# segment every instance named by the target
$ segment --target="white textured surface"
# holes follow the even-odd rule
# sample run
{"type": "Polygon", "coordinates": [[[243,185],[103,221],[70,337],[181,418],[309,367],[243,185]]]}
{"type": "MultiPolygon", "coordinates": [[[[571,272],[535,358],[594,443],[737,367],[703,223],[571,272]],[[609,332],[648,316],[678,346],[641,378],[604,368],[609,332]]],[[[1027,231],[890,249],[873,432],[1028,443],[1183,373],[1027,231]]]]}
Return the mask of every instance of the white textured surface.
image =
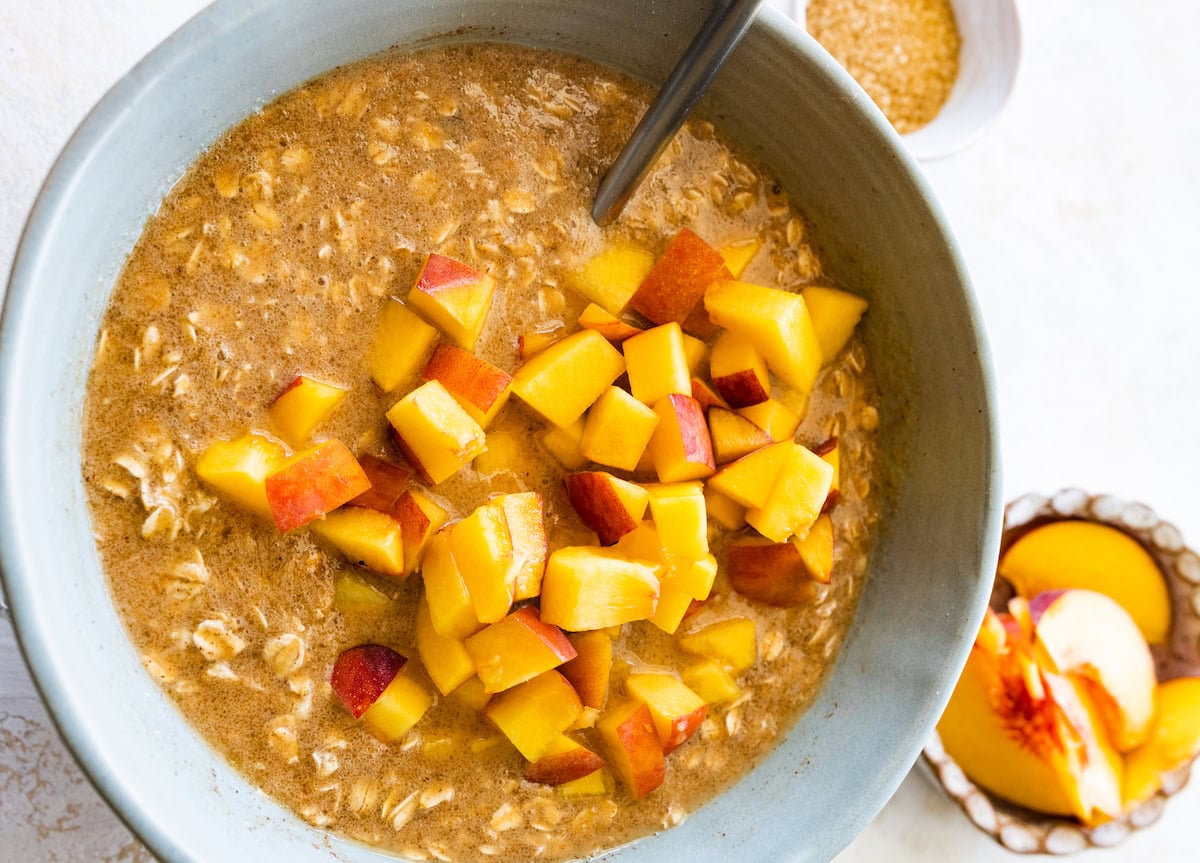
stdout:
{"type": "MultiPolygon", "coordinates": [[[[1200,71],[1194,59],[1200,7],[1194,0],[1058,0],[1022,3],[1025,57],[1007,112],[978,143],[953,158],[926,165],[971,267],[993,345],[1007,498],[1072,485],[1144,500],[1179,525],[1194,547],[1200,540],[1200,463],[1195,442],[1200,431],[1200,290],[1194,253],[1200,233],[1200,111],[1195,110],[1200,71]]],[[[5,279],[26,213],[56,154],[87,110],[120,75],[201,6],[202,0],[0,0],[0,263],[5,279]]],[[[54,736],[16,650],[8,623],[0,620],[0,861],[140,861],[149,859],[87,785],[54,736]]],[[[1010,861],[1014,859],[981,835],[922,778],[915,775],[837,863],[888,861],[1010,861]]],[[[1194,816],[1200,793],[1194,785],[1172,801],[1160,822],[1113,850],[1087,854],[1095,861],[1194,860],[1194,816]]]]}

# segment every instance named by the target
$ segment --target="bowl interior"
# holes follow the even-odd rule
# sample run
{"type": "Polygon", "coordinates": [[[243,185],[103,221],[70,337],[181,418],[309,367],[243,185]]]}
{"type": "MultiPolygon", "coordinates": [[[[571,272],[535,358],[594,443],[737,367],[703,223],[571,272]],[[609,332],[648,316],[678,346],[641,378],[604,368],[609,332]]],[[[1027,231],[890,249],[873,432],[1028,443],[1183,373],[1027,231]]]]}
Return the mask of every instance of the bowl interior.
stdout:
{"type": "MultiPolygon", "coordinates": [[[[34,675],[64,735],[101,791],[157,855],[165,861],[252,859],[328,860],[368,860],[373,852],[313,830],[252,789],[191,732],[141,667],[110,604],[93,545],[80,472],[80,406],[98,322],[125,255],[164,192],[203,148],[256,107],[326,69],[398,45],[418,46],[436,37],[511,40],[584,54],[654,82],[662,79],[710,5],[616,0],[581,8],[570,0],[440,0],[352,0],[346,3],[223,0],[206,10],[135,68],[93,111],[57,162],[32,213],[13,271],[0,337],[0,560],[21,643],[34,675]]],[[[881,808],[915,758],[946,699],[979,623],[993,571],[1000,513],[987,354],[965,270],[931,194],[892,132],[840,69],[783,17],[769,12],[753,28],[711,92],[706,109],[769,166],[819,228],[819,238],[842,280],[871,299],[866,331],[883,395],[883,438],[896,483],[854,628],[818,701],[765,764],[679,827],[612,853],[606,859],[717,860],[734,851],[745,860],[828,860],[881,808]]]]}

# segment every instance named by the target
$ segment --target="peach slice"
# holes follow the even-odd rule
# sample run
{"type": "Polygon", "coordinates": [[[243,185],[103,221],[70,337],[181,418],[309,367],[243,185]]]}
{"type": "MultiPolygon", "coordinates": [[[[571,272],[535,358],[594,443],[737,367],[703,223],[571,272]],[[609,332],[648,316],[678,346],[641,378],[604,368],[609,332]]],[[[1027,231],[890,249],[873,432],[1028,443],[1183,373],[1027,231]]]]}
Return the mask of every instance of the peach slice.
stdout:
{"type": "Polygon", "coordinates": [[[708,555],[707,517],[702,485],[697,482],[649,485],[645,488],[649,494],[649,507],[663,549],[669,557],[696,561],[708,555]]]}
{"type": "Polygon", "coordinates": [[[720,407],[715,406],[708,409],[708,421],[716,465],[727,464],[771,444],[773,440],[767,432],[739,414],[720,407]]]}
{"type": "Polygon", "coordinates": [[[728,547],[726,569],[732,588],[742,595],[759,602],[778,607],[792,607],[808,601],[815,596],[815,588],[797,546],[790,542],[775,543],[761,538],[748,537],[734,539],[728,547]]]}
{"type": "Polygon", "coordinates": [[[730,278],[721,255],[690,229],[682,228],[670,242],[629,301],[632,308],[656,324],[683,323],[704,298],[706,288],[716,280],[730,278]]]}
{"type": "Polygon", "coordinates": [[[368,489],[370,481],[351,452],[338,440],[329,440],[297,453],[280,465],[265,478],[265,495],[273,517],[279,530],[286,531],[302,526],[336,509],[368,489]]]}
{"type": "Polygon", "coordinates": [[[579,546],[560,548],[550,555],[543,583],[541,606],[543,620],[571,631],[595,630],[648,618],[653,614],[659,592],[658,567],[643,561],[630,560],[612,549],[579,546]]]}
{"type": "Polygon", "coordinates": [[[558,786],[559,792],[568,799],[574,799],[611,796],[615,788],[615,784],[608,770],[602,768],[586,776],[558,786]]]}
{"type": "Polygon", "coordinates": [[[1200,753],[1200,677],[1175,678],[1158,686],[1156,695],[1157,709],[1156,717],[1146,741],[1126,755],[1123,797],[1127,808],[1148,800],[1162,787],[1163,775],[1179,768],[1191,761],[1200,753]]]}
{"type": "Polygon", "coordinates": [[[472,350],[482,330],[491,307],[495,284],[492,278],[462,263],[432,252],[427,257],[407,298],[407,303],[438,326],[460,347],[468,351],[472,350]]]}
{"type": "Polygon", "coordinates": [[[386,743],[393,743],[404,737],[416,724],[434,703],[434,696],[419,683],[408,676],[405,671],[400,671],[361,718],[374,735],[386,743]]]}
{"type": "Polygon", "coordinates": [[[822,286],[811,285],[801,289],[801,295],[804,299],[810,314],[814,331],[821,349],[824,365],[833,361],[849,340],[868,305],[865,299],[844,291],[822,286]]]}
{"type": "Polygon", "coordinates": [[[512,391],[524,402],[557,427],[569,426],[581,417],[584,413],[625,370],[625,360],[621,353],[595,330],[582,330],[550,346],[526,362],[514,376],[512,391]]]}
{"type": "Polygon", "coordinates": [[[698,560],[673,560],[660,580],[660,594],[654,615],[649,619],[656,627],[669,634],[674,634],[685,619],[694,611],[695,603],[705,601],[710,594],[718,568],[716,560],[712,555],[706,555],[698,560]]]}
{"type": "Polygon", "coordinates": [[[791,454],[792,443],[786,441],[768,446],[727,465],[709,479],[705,487],[723,495],[743,507],[752,508],[763,507],[791,454]]]}
{"type": "Polygon", "coordinates": [[[590,303],[581,314],[578,320],[581,327],[594,330],[598,332],[611,342],[620,343],[631,337],[643,332],[639,327],[632,326],[594,303],[590,303]]]}
{"type": "Polygon", "coordinates": [[[663,398],[673,393],[691,395],[691,376],[684,348],[682,331],[677,323],[673,322],[655,327],[626,340],[622,345],[632,395],[645,405],[653,405],[663,398]]]}
{"type": "Polygon", "coordinates": [[[580,700],[568,681],[557,671],[550,670],[512,688],[492,699],[484,710],[484,714],[510,741],[529,762],[536,762],[546,754],[557,738],[573,724],[582,711],[580,700]]]}
{"type": "Polygon", "coordinates": [[[704,494],[706,505],[706,511],[710,519],[730,531],[737,531],[746,526],[745,517],[746,508],[712,488],[706,486],[704,494]]]}
{"type": "Polygon", "coordinates": [[[575,658],[576,650],[563,632],[557,627],[543,621],[536,608],[528,606],[514,612],[501,621],[489,626],[465,640],[465,648],[472,658],[486,692],[499,692],[520,684],[575,658]]]}
{"type": "Polygon", "coordinates": [[[791,450],[768,497],[761,507],[749,509],[746,514],[747,523],[764,536],[776,542],[783,542],[793,535],[803,535],[820,515],[829,492],[833,471],[829,464],[800,444],[788,444],[791,450]]]}
{"type": "Polygon", "coordinates": [[[386,416],[395,432],[396,441],[404,455],[430,485],[443,482],[487,448],[484,430],[459,404],[439,381],[430,381],[412,391],[388,410],[386,416]]]}
{"type": "Polygon", "coordinates": [[[371,484],[369,489],[348,502],[349,506],[369,508],[395,517],[394,509],[401,496],[406,492],[411,472],[406,469],[387,460],[373,455],[364,455],[359,457],[359,463],[371,484]]]}
{"type": "Polygon", "coordinates": [[[393,392],[415,376],[438,337],[438,331],[405,305],[395,300],[388,300],[383,307],[376,333],[369,364],[371,378],[383,392],[393,392]]]}
{"type": "Polygon", "coordinates": [[[1133,618],[1150,645],[1165,644],[1170,630],[1171,608],[1166,582],[1153,557],[1131,536],[1111,526],[1083,521],[1056,521],[1036,528],[1020,537],[1002,556],[998,571],[1001,577],[1010,582],[1020,596],[1032,597],[1044,591],[1076,588],[1097,591],[1115,599],[1133,618]]]}
{"type": "Polygon", "coordinates": [[[573,685],[585,707],[602,711],[607,701],[613,660],[613,639],[607,631],[597,630],[570,634],[568,638],[576,651],[576,656],[563,664],[559,670],[573,685]]]}
{"type": "Polygon", "coordinates": [[[703,411],[696,400],[687,395],[670,394],[655,404],[654,408],[659,417],[659,422],[647,448],[660,482],[667,483],[698,479],[710,476],[715,469],[710,435],[703,411]]]}
{"type": "Polygon", "coordinates": [[[523,360],[528,359],[563,338],[566,334],[566,328],[559,324],[548,330],[538,330],[528,331],[518,336],[517,348],[516,352],[518,357],[523,360]]]}
{"type": "Polygon", "coordinates": [[[713,344],[710,362],[710,374],[714,387],[732,407],[744,407],[767,401],[771,395],[771,386],[766,364],[762,356],[752,343],[738,333],[726,330],[719,335],[713,344]]]}
{"type": "Polygon", "coordinates": [[[760,403],[737,409],[737,413],[761,428],[770,436],[771,440],[779,442],[792,440],[799,426],[801,417],[777,399],[772,398],[760,403]]]}
{"type": "Polygon", "coordinates": [[[417,649],[421,662],[433,683],[442,694],[446,695],[455,690],[476,674],[476,663],[461,640],[440,635],[434,628],[426,598],[422,595],[418,603],[415,628],[415,637],[417,649]]]}
{"type": "Polygon", "coordinates": [[[708,712],[708,705],[693,691],[672,674],[659,672],[637,672],[629,675],[626,680],[626,691],[632,698],[645,704],[649,708],[664,754],[668,754],[691,738],[698,730],[708,712]]]}
{"type": "Polygon", "coordinates": [[[258,515],[271,518],[272,512],[266,493],[266,478],[287,460],[284,447],[259,434],[247,434],[232,441],[216,441],[208,446],[196,463],[196,473],[199,478],[239,505],[258,515]]]}
{"type": "Polygon", "coordinates": [[[582,417],[568,426],[551,428],[542,438],[542,444],[561,466],[568,470],[578,470],[588,464],[588,459],[581,454],[582,438],[586,427],[584,419],[582,417]]]}
{"type": "Polygon", "coordinates": [[[713,322],[742,336],[760,350],[769,368],[783,381],[803,393],[810,393],[822,363],[821,350],[804,299],[797,293],[730,280],[713,283],[705,293],[704,304],[713,322]]]}
{"type": "Polygon", "coordinates": [[[579,445],[579,454],[584,458],[600,464],[626,470],[634,470],[645,451],[660,420],[657,413],[620,388],[613,386],[607,389],[589,410],[579,445]]]}
{"type": "Polygon", "coordinates": [[[405,572],[412,572],[416,570],[431,538],[446,522],[448,515],[447,511],[423,493],[414,489],[409,489],[402,494],[392,508],[391,513],[401,525],[404,545],[405,572]]]}
{"type": "Polygon", "coordinates": [[[437,346],[421,374],[426,381],[438,380],[481,428],[486,428],[508,400],[512,378],[499,368],[467,351],[455,346],[442,344],[437,346]]]}
{"type": "Polygon", "coordinates": [[[275,399],[268,408],[268,414],[283,438],[292,446],[301,447],[307,442],[314,429],[328,418],[344,398],[347,392],[345,388],[322,382],[300,374],[275,399]]]}
{"type": "Polygon", "coordinates": [[[611,763],[634,798],[642,798],[660,786],[665,778],[665,764],[663,751],[650,709],[640,701],[630,700],[607,711],[596,724],[611,763]]]}
{"type": "Polygon", "coordinates": [[[505,618],[513,602],[517,569],[511,535],[505,514],[501,508],[486,504],[477,508],[466,518],[453,527],[450,543],[455,563],[469,590],[477,618],[483,623],[494,623],[505,618]]]}
{"type": "Polygon", "coordinates": [[[1073,675],[1085,681],[1102,718],[1109,738],[1118,751],[1125,752],[1141,744],[1148,737],[1154,717],[1156,677],[1153,659],[1137,625],[1119,604],[1102,594],[1084,590],[1043,592],[1028,602],[1038,653],[1049,661],[1047,667],[1060,674],[1073,675]]]}
{"type": "Polygon", "coordinates": [[[757,659],[756,636],[756,626],[754,621],[748,618],[734,617],[708,625],[680,637],[679,644],[684,651],[720,661],[728,670],[736,673],[750,668],[757,659]]]}
{"type": "Polygon", "coordinates": [[[654,256],[648,251],[631,243],[615,242],[587,261],[581,269],[569,275],[567,281],[569,286],[613,315],[621,313],[654,265],[654,256]]]}
{"type": "Polygon", "coordinates": [[[548,549],[548,540],[545,525],[543,496],[536,492],[522,492],[501,495],[491,500],[488,505],[499,507],[503,511],[509,531],[512,546],[515,571],[513,586],[514,601],[534,598],[540,594],[548,549]]]}
{"type": "Polygon", "coordinates": [[[761,247],[761,241],[756,238],[748,238],[728,243],[720,248],[719,252],[723,259],[727,268],[734,279],[741,279],[747,267],[761,247]]]}
{"type": "Polygon", "coordinates": [[[481,629],[483,625],[477,617],[465,579],[455,563],[451,547],[452,527],[435,534],[430,540],[421,564],[422,576],[432,624],[437,633],[447,638],[464,639],[481,629]]]}
{"type": "Polygon", "coordinates": [[[834,530],[832,520],[829,515],[825,514],[819,517],[803,538],[795,538],[791,541],[796,545],[809,578],[816,582],[827,584],[831,583],[834,554],[834,530]]]}
{"type": "Polygon", "coordinates": [[[322,519],[314,521],[311,526],[313,532],[331,544],[351,562],[385,575],[394,576],[405,576],[403,538],[400,524],[389,515],[372,509],[347,507],[328,514],[322,519]]]}
{"type": "Polygon", "coordinates": [[[684,683],[709,705],[723,703],[737,697],[741,692],[734,679],[716,659],[706,658],[686,666],[680,673],[684,683]]]}
{"type": "Polygon", "coordinates": [[[586,472],[566,475],[563,480],[568,498],[576,511],[587,526],[596,532],[601,544],[608,545],[615,543],[624,535],[640,525],[650,499],[649,493],[642,487],[602,472],[586,472]]]}
{"type": "Polygon", "coordinates": [[[366,644],[347,649],[339,655],[333,666],[330,683],[334,692],[356,718],[360,718],[378,698],[406,664],[407,658],[388,647],[376,644],[366,644]]]}
{"type": "Polygon", "coordinates": [[[691,381],[691,395],[700,405],[703,410],[707,412],[714,407],[728,408],[729,406],[720,395],[706,383],[698,378],[693,377],[691,381]]]}
{"type": "Polygon", "coordinates": [[[532,782],[550,785],[560,785],[581,779],[605,767],[605,760],[566,735],[560,735],[547,746],[544,754],[536,761],[527,765],[525,772],[525,780],[532,782]]]}

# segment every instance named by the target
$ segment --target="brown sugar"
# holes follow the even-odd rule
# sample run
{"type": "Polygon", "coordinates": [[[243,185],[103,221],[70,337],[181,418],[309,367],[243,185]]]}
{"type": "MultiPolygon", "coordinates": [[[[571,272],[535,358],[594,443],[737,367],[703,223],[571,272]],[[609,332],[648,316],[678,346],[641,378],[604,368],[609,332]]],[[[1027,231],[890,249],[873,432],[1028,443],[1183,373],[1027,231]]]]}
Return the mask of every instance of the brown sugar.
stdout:
{"type": "Polygon", "coordinates": [[[912,132],[932,121],[946,102],[958,74],[961,39],[950,0],[810,0],[807,11],[807,30],[858,82],[900,133],[912,132]]]}

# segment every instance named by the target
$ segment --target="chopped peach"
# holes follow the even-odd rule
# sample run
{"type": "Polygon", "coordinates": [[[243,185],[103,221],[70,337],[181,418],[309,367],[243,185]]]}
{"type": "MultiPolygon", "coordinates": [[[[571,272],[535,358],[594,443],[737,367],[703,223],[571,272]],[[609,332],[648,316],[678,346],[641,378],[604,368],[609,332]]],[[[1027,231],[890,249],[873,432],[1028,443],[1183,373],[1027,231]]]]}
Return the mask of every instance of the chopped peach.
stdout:
{"type": "Polygon", "coordinates": [[[649,503],[649,493],[642,487],[602,472],[586,472],[566,475],[564,482],[568,498],[584,523],[597,533],[601,544],[610,545],[618,541],[622,536],[638,527],[649,503]]]}
{"type": "Polygon", "coordinates": [[[803,535],[817,519],[821,512],[829,492],[833,469],[829,464],[800,444],[788,444],[791,450],[766,501],[758,508],[748,509],[746,516],[747,522],[764,536],[776,542],[783,542],[793,535],[803,535]]]}
{"type": "Polygon", "coordinates": [[[709,479],[706,487],[725,496],[743,507],[760,507],[765,504],[777,479],[789,458],[793,444],[785,441],[764,448],[735,461],[724,467],[709,479]]]}
{"type": "Polygon", "coordinates": [[[692,378],[701,377],[709,354],[709,347],[707,342],[684,332],[682,340],[689,373],[692,378]]]}
{"type": "Polygon", "coordinates": [[[491,307],[495,284],[492,278],[462,263],[432,252],[427,258],[407,298],[408,304],[421,313],[445,332],[457,345],[466,350],[471,351],[482,330],[491,307]]]}
{"type": "Polygon", "coordinates": [[[525,772],[525,780],[532,782],[551,785],[560,785],[581,779],[605,767],[605,760],[566,735],[561,735],[552,741],[538,760],[527,765],[525,772]]]}
{"type": "Polygon", "coordinates": [[[485,429],[508,400],[512,378],[499,368],[467,351],[455,346],[442,344],[435,349],[421,375],[427,381],[438,380],[477,423],[485,429]]]}
{"type": "Polygon", "coordinates": [[[516,572],[514,580],[514,601],[534,598],[540,594],[548,548],[548,542],[545,525],[543,496],[536,492],[523,492],[502,495],[492,499],[488,504],[499,507],[503,511],[509,530],[516,572]]]}
{"type": "Polygon", "coordinates": [[[670,394],[653,406],[660,419],[647,449],[651,457],[660,482],[677,482],[709,477],[715,469],[711,441],[703,410],[696,400],[686,395],[670,394]]]}
{"type": "Polygon", "coordinates": [[[466,582],[454,561],[451,546],[453,527],[435,534],[430,540],[421,564],[422,576],[432,624],[437,633],[447,638],[464,639],[478,631],[483,625],[477,617],[466,582]]]}
{"type": "Polygon", "coordinates": [[[734,279],[741,279],[747,267],[761,247],[761,242],[756,238],[748,238],[727,243],[719,249],[719,253],[722,257],[728,270],[734,279]]]}
{"type": "Polygon", "coordinates": [[[427,673],[437,688],[443,695],[447,695],[462,685],[476,673],[476,664],[461,640],[440,635],[433,626],[427,601],[423,595],[418,604],[415,628],[415,637],[418,654],[427,673]]]}
{"type": "Polygon", "coordinates": [[[512,613],[502,620],[487,627],[464,641],[466,649],[474,661],[479,676],[488,692],[503,691],[533,678],[574,658],[577,652],[564,633],[557,627],[543,621],[536,608],[527,606],[512,613]]]}
{"type": "Polygon", "coordinates": [[[614,784],[611,775],[607,769],[602,768],[581,778],[558,786],[559,791],[565,798],[574,799],[607,796],[611,795],[614,789],[614,784]]]}
{"type": "Polygon", "coordinates": [[[327,419],[341,402],[348,391],[344,388],[301,375],[295,378],[275,399],[268,408],[268,413],[275,427],[286,441],[293,446],[300,447],[306,443],[315,428],[327,419]]]}
{"type": "Polygon", "coordinates": [[[446,523],[448,512],[423,493],[414,489],[409,489],[402,494],[390,512],[401,525],[404,545],[405,571],[412,572],[417,569],[430,539],[446,523]]]}
{"type": "Polygon", "coordinates": [[[668,754],[691,738],[696,732],[707,715],[708,705],[673,674],[658,672],[637,672],[629,675],[626,680],[626,691],[632,698],[643,703],[649,708],[664,754],[668,754]]]}
{"type": "Polygon", "coordinates": [[[707,555],[699,560],[693,561],[683,560],[673,562],[660,581],[660,597],[654,613],[650,620],[656,627],[669,634],[674,634],[682,623],[694,610],[694,603],[706,600],[712,588],[717,570],[717,564],[713,555],[707,555]]]}
{"type": "Polygon", "coordinates": [[[580,456],[597,463],[625,470],[634,470],[643,455],[660,420],[656,412],[619,387],[611,386],[599,398],[588,412],[579,448],[580,456]]]}
{"type": "Polygon", "coordinates": [[[422,717],[433,704],[434,696],[419,683],[402,671],[395,676],[387,687],[361,717],[363,721],[375,736],[387,743],[391,743],[403,738],[422,717]]]}
{"type": "Polygon", "coordinates": [[[822,514],[803,537],[793,539],[809,577],[814,581],[824,584],[831,583],[834,553],[834,532],[832,520],[828,514],[822,514]]]}
{"type": "Polygon", "coordinates": [[[772,439],[768,433],[738,413],[718,407],[711,407],[708,412],[708,422],[713,446],[714,460],[718,466],[726,464],[758,450],[772,443],[772,439]]]}
{"type": "Polygon", "coordinates": [[[622,344],[632,395],[645,405],[653,405],[666,396],[673,393],[691,395],[691,378],[684,349],[682,331],[676,322],[656,326],[627,340],[622,344]]]}
{"type": "MultiPolygon", "coordinates": [[[[813,452],[830,464],[833,469],[833,477],[831,483],[830,494],[833,495],[839,491],[840,487],[840,449],[838,438],[832,437],[813,448],[813,452]]],[[[830,507],[827,502],[826,510],[830,507]]]]}
{"type": "Polygon", "coordinates": [[[693,377],[691,381],[691,395],[700,405],[703,410],[707,412],[713,407],[729,408],[728,403],[708,384],[698,378],[693,377]]]}
{"type": "MultiPolygon", "coordinates": [[[[655,564],[665,564],[661,540],[656,526],[651,522],[642,522],[636,528],[622,536],[616,544],[616,551],[627,558],[645,561],[655,564]]],[[[649,499],[647,494],[647,504],[649,499]]]]}
{"type": "Polygon", "coordinates": [[[665,778],[665,760],[657,730],[649,708],[640,701],[630,700],[607,711],[596,724],[609,756],[609,761],[634,798],[642,798],[660,786],[665,778]]]}
{"type": "Polygon", "coordinates": [[[779,400],[773,398],[760,403],[737,409],[739,415],[749,420],[767,432],[773,442],[792,441],[801,421],[800,416],[779,400]]]}
{"type": "Polygon", "coordinates": [[[751,668],[757,657],[755,622],[749,618],[734,617],[708,625],[680,637],[678,645],[686,651],[720,661],[728,669],[735,673],[751,668]]]}
{"type": "Polygon", "coordinates": [[[270,518],[272,511],[267,499],[266,478],[285,462],[287,457],[283,447],[266,437],[256,434],[247,434],[232,441],[217,441],[209,445],[196,463],[196,472],[199,478],[239,505],[259,515],[270,518]]]}
{"type": "Polygon", "coordinates": [[[1156,717],[1147,740],[1126,755],[1123,797],[1127,808],[1149,799],[1161,788],[1164,775],[1178,769],[1200,754],[1200,677],[1186,677],[1171,680],[1158,685],[1156,696],[1157,708],[1156,717]]]}
{"type": "Polygon", "coordinates": [[[335,581],[333,605],[339,612],[350,615],[383,614],[391,608],[392,599],[384,593],[355,574],[344,571],[335,581]]]}
{"type": "Polygon", "coordinates": [[[714,387],[732,407],[743,407],[764,402],[771,397],[771,386],[766,364],[760,353],[748,339],[736,332],[727,330],[719,335],[713,344],[710,363],[710,374],[714,387]]]}
{"type": "Polygon", "coordinates": [[[484,685],[478,676],[472,676],[451,693],[454,698],[474,710],[482,712],[494,695],[485,690],[484,685]]]}
{"type": "Polygon", "coordinates": [[[682,328],[686,333],[703,340],[710,340],[717,330],[702,302],[694,307],[681,324],[682,328]]]}
{"type": "Polygon", "coordinates": [[[369,488],[370,481],[351,452],[338,440],[328,440],[295,454],[265,477],[265,495],[278,530],[285,531],[307,524],[346,503],[369,488]]]}
{"type": "Polygon", "coordinates": [[[373,571],[390,576],[402,576],[406,574],[401,526],[395,519],[386,514],[372,509],[352,507],[347,507],[328,514],[322,519],[314,521],[311,526],[312,531],[330,543],[350,561],[373,571]]]}
{"type": "Polygon", "coordinates": [[[595,547],[565,547],[555,551],[550,555],[543,583],[541,606],[543,619],[572,632],[599,629],[649,617],[653,614],[659,591],[658,567],[642,561],[631,560],[610,549],[595,547]]]}
{"type": "Polygon", "coordinates": [[[351,506],[369,508],[395,517],[394,508],[407,489],[411,472],[406,469],[387,460],[373,455],[364,455],[359,457],[359,463],[372,485],[369,489],[347,503],[351,506]]]}
{"type": "Polygon", "coordinates": [[[585,707],[602,710],[607,702],[613,659],[613,638],[604,629],[570,634],[568,638],[576,651],[576,656],[565,663],[559,670],[573,685],[585,707]]]}
{"type": "Polygon", "coordinates": [[[685,618],[694,600],[690,595],[671,584],[668,580],[664,579],[660,587],[660,596],[653,615],[649,619],[652,624],[667,634],[674,634],[685,618]]]}
{"type": "Polygon", "coordinates": [[[516,569],[511,535],[503,509],[486,504],[479,507],[455,526],[451,534],[451,548],[455,563],[469,590],[477,619],[484,623],[494,623],[505,618],[514,599],[516,569]]]}
{"type": "Polygon", "coordinates": [[[711,319],[717,324],[742,336],[759,349],[771,371],[786,383],[804,393],[811,391],[821,365],[821,350],[803,299],[798,293],[731,280],[713,283],[705,293],[704,302],[711,319]]]}
{"type": "Polygon", "coordinates": [[[512,688],[492,699],[484,710],[484,714],[510,741],[528,761],[536,762],[546,753],[557,738],[573,724],[582,711],[582,705],[572,686],[559,672],[550,670],[512,688]]]}
{"type": "Polygon", "coordinates": [[[708,554],[707,530],[707,518],[702,484],[696,482],[651,485],[646,488],[650,496],[649,507],[664,550],[670,556],[695,561],[708,554]]]}
{"type": "Polygon", "coordinates": [[[581,327],[597,331],[609,341],[615,343],[620,343],[631,337],[640,334],[642,330],[627,323],[594,303],[590,303],[579,316],[579,323],[581,327]]]}
{"type": "Polygon", "coordinates": [[[517,355],[520,359],[525,360],[530,358],[561,339],[566,335],[566,328],[556,323],[550,330],[538,330],[528,331],[518,336],[517,355]]]}
{"type": "Polygon", "coordinates": [[[586,262],[582,268],[568,277],[568,285],[590,300],[614,315],[621,313],[654,265],[654,256],[648,251],[631,243],[617,242],[610,245],[586,262]]]}
{"type": "Polygon", "coordinates": [[[827,364],[837,357],[852,335],[868,304],[866,300],[853,294],[828,287],[812,285],[802,289],[801,294],[809,311],[814,331],[821,349],[823,363],[827,364]]]}
{"type": "Polygon", "coordinates": [[[690,229],[684,227],[675,236],[649,272],[630,300],[631,307],[656,324],[672,322],[683,323],[694,308],[702,302],[707,287],[716,281],[729,278],[729,273],[720,254],[690,229]]]}
{"type": "Polygon", "coordinates": [[[491,475],[512,471],[520,456],[526,435],[522,434],[518,437],[510,428],[489,430],[487,434],[487,450],[476,457],[472,465],[473,469],[482,474],[491,475]]]}
{"type": "Polygon", "coordinates": [[[689,665],[682,670],[681,676],[685,684],[707,703],[711,705],[725,702],[736,698],[741,692],[733,678],[718,660],[707,658],[689,665]]]}
{"type": "Polygon", "coordinates": [[[569,426],[551,428],[542,438],[543,445],[558,462],[563,467],[569,470],[578,470],[588,464],[588,459],[582,455],[580,450],[585,426],[585,420],[581,417],[569,426]]]}
{"type": "Polygon", "coordinates": [[[731,531],[737,531],[746,526],[745,517],[746,508],[718,491],[706,486],[704,494],[708,516],[719,525],[731,531]]]}
{"type": "Polygon", "coordinates": [[[439,381],[430,381],[412,391],[388,410],[387,417],[395,431],[397,442],[405,456],[429,484],[437,484],[447,479],[486,449],[486,437],[481,427],[459,404],[439,381]]]}
{"type": "Polygon", "coordinates": [[[421,367],[438,336],[438,331],[405,305],[395,300],[388,300],[384,306],[375,336],[370,362],[370,373],[373,381],[383,392],[393,392],[413,378],[421,367]]]}
{"type": "Polygon", "coordinates": [[[776,543],[757,537],[736,538],[727,549],[726,569],[732,588],[740,594],[756,601],[778,607],[791,607],[813,599],[815,588],[796,544],[789,542],[776,543]]]}
{"type": "Polygon", "coordinates": [[[582,330],[550,346],[525,363],[517,372],[513,380],[512,391],[527,404],[552,423],[561,427],[570,425],[580,418],[583,414],[625,370],[624,357],[603,336],[592,330],[582,330]]]}
{"type": "Polygon", "coordinates": [[[388,647],[376,644],[366,644],[350,648],[342,652],[335,661],[330,681],[333,691],[356,718],[360,718],[379,697],[408,661],[405,657],[388,647]]]}

